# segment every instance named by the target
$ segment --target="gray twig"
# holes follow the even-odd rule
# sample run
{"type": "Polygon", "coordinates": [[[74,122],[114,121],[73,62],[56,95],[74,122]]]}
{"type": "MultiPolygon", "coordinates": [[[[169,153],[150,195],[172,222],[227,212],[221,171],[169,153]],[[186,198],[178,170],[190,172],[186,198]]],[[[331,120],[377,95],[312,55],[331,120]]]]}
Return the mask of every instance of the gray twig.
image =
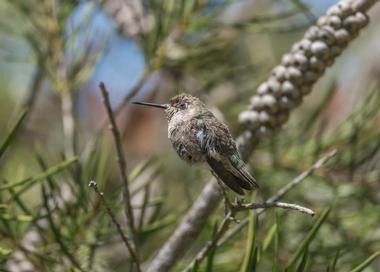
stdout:
{"type": "MultiPolygon", "coordinates": [[[[300,206],[300,205],[282,202],[265,202],[261,203],[257,203],[243,204],[239,203],[230,205],[231,210],[225,214],[225,216],[220,224],[216,233],[211,240],[207,242],[205,246],[199,251],[195,257],[191,262],[182,272],[188,272],[192,270],[195,265],[199,265],[208,255],[212,250],[219,246],[218,242],[223,236],[227,231],[229,226],[232,221],[236,222],[235,215],[237,212],[252,209],[258,209],[263,210],[269,208],[279,208],[296,210],[302,213],[310,214],[312,217],[315,213],[311,209],[300,206]]],[[[228,199],[226,195],[223,196],[228,199]]]]}
{"type": "Polygon", "coordinates": [[[259,203],[241,204],[235,207],[234,208],[239,211],[243,210],[254,209],[258,209],[277,208],[290,209],[294,210],[314,216],[315,212],[312,210],[308,208],[295,204],[280,202],[274,201],[276,202],[265,202],[259,203]]]}
{"type": "Polygon", "coordinates": [[[135,232],[134,217],[132,208],[129,188],[128,179],[126,171],[126,163],[123,151],[122,143],[119,131],[117,127],[116,123],[111,107],[109,99],[108,92],[103,82],[100,82],[99,86],[101,91],[104,106],[106,110],[110,124],[110,129],[112,133],[117,154],[117,160],[123,184],[123,189],[125,205],[125,211],[131,233],[132,233],[132,237],[135,237],[135,232]]]}
{"type": "MultiPolygon", "coordinates": [[[[320,168],[326,164],[332,157],[336,155],[337,151],[333,150],[321,158],[316,162],[308,169],[295,178],[283,187],[274,195],[265,202],[268,203],[275,202],[285,195],[288,192],[308,177],[312,175],[314,171],[320,168]]],[[[222,245],[228,240],[240,232],[241,229],[248,225],[248,220],[246,219],[239,224],[234,228],[228,231],[224,236],[218,243],[218,246],[222,245]]],[[[259,209],[257,212],[258,216],[265,211],[264,209],[259,209]]]]}
{"type": "Polygon", "coordinates": [[[110,217],[115,226],[116,226],[117,230],[121,237],[131,256],[133,260],[133,261],[136,265],[137,269],[139,272],[141,271],[139,258],[137,254],[136,249],[133,242],[129,239],[127,237],[124,233],[121,227],[111,209],[106,201],[104,197],[104,193],[100,191],[99,190],[96,182],[94,181],[90,181],[89,183],[89,187],[93,188],[96,193],[100,197],[101,201],[106,209],[107,213],[110,217]]]}
{"type": "MultiPolygon", "coordinates": [[[[117,118],[131,99],[139,92],[144,84],[150,76],[152,72],[148,69],[146,70],[145,70],[144,74],[129,92],[128,94],[114,111],[114,116],[117,118]]],[[[106,118],[105,120],[100,120],[100,125],[99,125],[94,133],[85,145],[83,153],[87,155],[91,153],[95,147],[96,141],[99,137],[100,134],[102,130],[107,124],[106,118]]]]}
{"type": "Polygon", "coordinates": [[[295,178],[278,191],[277,191],[275,195],[274,195],[266,201],[269,202],[273,202],[278,200],[293,188],[296,186],[308,177],[314,173],[314,171],[320,168],[326,164],[330,159],[336,155],[337,151],[338,150],[334,149],[322,157],[317,161],[308,169],[295,178]]]}

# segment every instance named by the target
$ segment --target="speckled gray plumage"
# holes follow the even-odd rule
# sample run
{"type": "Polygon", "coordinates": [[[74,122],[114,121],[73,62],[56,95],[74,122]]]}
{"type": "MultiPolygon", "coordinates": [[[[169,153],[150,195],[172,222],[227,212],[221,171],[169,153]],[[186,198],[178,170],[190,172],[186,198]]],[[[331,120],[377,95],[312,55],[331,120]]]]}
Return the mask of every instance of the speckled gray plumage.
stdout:
{"type": "Polygon", "coordinates": [[[197,98],[187,94],[181,94],[172,98],[165,111],[168,122],[168,136],[174,148],[180,157],[187,162],[191,163],[202,162],[207,162],[217,177],[238,194],[245,194],[242,189],[251,190],[258,187],[255,180],[246,169],[245,163],[242,160],[232,137],[227,126],[216,118],[213,113],[208,110],[204,103],[197,98]]]}

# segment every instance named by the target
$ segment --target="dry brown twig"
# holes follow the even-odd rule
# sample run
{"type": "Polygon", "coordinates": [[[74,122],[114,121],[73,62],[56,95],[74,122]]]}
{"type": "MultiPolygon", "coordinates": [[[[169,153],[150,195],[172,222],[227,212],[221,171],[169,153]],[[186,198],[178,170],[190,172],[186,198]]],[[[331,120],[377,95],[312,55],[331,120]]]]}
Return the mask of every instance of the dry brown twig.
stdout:
{"type": "MultiPolygon", "coordinates": [[[[114,111],[113,115],[117,118],[120,114],[125,108],[125,107],[130,101],[140,90],[151,74],[151,71],[147,70],[146,70],[143,75],[130,91],[120,104],[114,111]]],[[[82,157],[86,157],[90,155],[96,145],[96,142],[100,135],[103,130],[107,124],[107,119],[105,119],[100,121],[100,125],[99,126],[87,142],[83,150],[83,154],[86,154],[82,157]]]]}
{"type": "Polygon", "coordinates": [[[136,266],[138,271],[142,271],[140,267],[140,263],[138,255],[136,251],[136,249],[133,242],[125,235],[121,227],[112,211],[104,197],[104,193],[100,191],[99,190],[96,182],[94,181],[90,181],[89,183],[89,187],[94,189],[94,190],[97,194],[101,200],[101,201],[106,209],[107,213],[110,217],[122,239],[130,254],[132,259],[136,266]]]}
{"type": "MultiPolygon", "coordinates": [[[[238,143],[242,154],[243,159],[247,160],[256,144],[262,139],[272,136],[274,132],[278,131],[287,120],[291,111],[302,102],[303,96],[309,93],[313,85],[323,74],[327,67],[331,66],[335,60],[353,39],[357,37],[358,33],[368,22],[367,10],[375,4],[378,0],[342,0],[328,10],[327,15],[319,18],[318,22],[307,31],[303,40],[295,44],[291,51],[283,61],[281,67],[274,70],[270,79],[257,92],[252,98],[249,110],[242,112],[239,117],[239,121],[248,127],[238,139],[238,143]],[[306,69],[305,73],[298,74],[301,69],[306,69]]],[[[208,218],[214,211],[222,198],[216,182],[213,178],[205,187],[184,218],[172,235],[161,248],[146,270],[152,272],[168,272],[186,251],[201,231],[206,223],[208,218]]]]}
{"type": "Polygon", "coordinates": [[[110,129],[112,133],[113,138],[117,154],[117,160],[119,167],[121,177],[123,184],[123,190],[125,206],[125,211],[129,227],[132,234],[133,240],[135,239],[135,228],[133,211],[132,209],[130,193],[128,179],[126,171],[126,163],[125,158],[123,152],[123,148],[121,139],[111,107],[109,99],[108,92],[103,82],[102,81],[99,85],[101,92],[104,106],[106,110],[110,124],[110,129]]]}

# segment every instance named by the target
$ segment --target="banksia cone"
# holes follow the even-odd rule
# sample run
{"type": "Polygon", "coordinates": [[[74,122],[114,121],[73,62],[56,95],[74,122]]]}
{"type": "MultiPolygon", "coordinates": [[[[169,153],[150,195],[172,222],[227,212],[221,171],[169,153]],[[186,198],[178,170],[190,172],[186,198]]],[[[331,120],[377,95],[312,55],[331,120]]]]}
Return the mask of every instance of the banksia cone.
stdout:
{"type": "Polygon", "coordinates": [[[248,110],[242,112],[239,116],[239,122],[248,127],[256,136],[261,137],[269,135],[281,128],[288,118],[291,111],[301,103],[305,95],[309,94],[313,85],[324,73],[327,67],[331,66],[334,62],[335,58],[340,55],[350,41],[356,37],[361,29],[367,25],[369,20],[368,16],[350,1],[343,1],[333,6],[327,11],[326,15],[319,18],[316,24],[308,29],[301,41],[295,43],[289,52],[283,56],[281,64],[274,68],[268,80],[259,85],[256,94],[250,99],[250,106],[248,110]]]}

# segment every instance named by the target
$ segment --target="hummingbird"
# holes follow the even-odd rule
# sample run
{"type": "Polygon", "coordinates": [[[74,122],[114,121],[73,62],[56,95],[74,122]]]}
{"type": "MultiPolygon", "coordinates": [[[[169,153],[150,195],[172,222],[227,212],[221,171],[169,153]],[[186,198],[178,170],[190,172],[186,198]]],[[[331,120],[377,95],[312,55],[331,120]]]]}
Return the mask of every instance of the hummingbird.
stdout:
{"type": "Polygon", "coordinates": [[[135,104],[159,108],[164,110],[168,124],[168,137],[180,158],[191,164],[201,162],[207,163],[218,179],[235,192],[240,195],[245,195],[243,190],[253,190],[259,187],[254,177],[249,173],[245,164],[240,155],[235,142],[228,128],[223,122],[219,121],[200,99],[188,94],[184,93],[172,97],[167,104],[160,104],[144,102],[132,102],[135,104]]]}

